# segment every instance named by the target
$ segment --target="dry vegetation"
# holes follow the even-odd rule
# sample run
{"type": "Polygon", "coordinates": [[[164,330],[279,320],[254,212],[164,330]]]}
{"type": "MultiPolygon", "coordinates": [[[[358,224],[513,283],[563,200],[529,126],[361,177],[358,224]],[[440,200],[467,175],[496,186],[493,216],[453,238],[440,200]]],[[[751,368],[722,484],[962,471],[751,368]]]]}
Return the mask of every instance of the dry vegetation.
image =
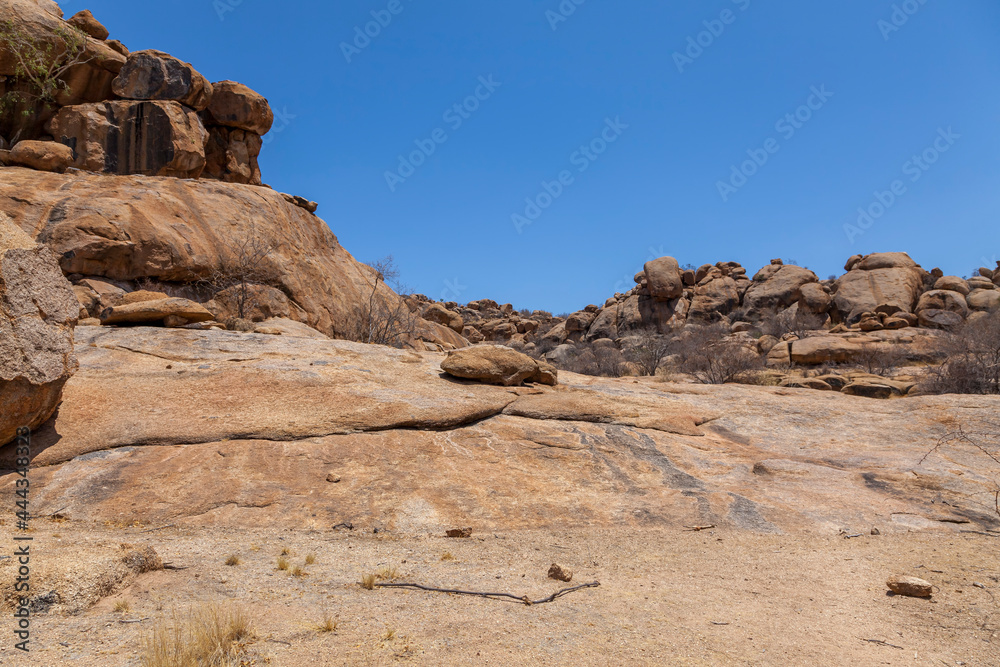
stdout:
{"type": "Polygon", "coordinates": [[[253,637],[252,623],[246,613],[236,606],[226,607],[215,604],[210,604],[203,608],[192,608],[180,614],[176,612],[168,619],[158,624],[144,642],[142,662],[143,667],[227,667],[240,664],[239,657],[253,637]]]}

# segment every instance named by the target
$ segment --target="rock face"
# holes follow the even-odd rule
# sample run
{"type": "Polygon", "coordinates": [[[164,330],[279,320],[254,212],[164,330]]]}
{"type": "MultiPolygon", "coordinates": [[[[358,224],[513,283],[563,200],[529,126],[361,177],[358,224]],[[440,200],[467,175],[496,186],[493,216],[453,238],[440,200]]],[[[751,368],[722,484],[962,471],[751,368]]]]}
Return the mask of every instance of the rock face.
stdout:
{"type": "Polygon", "coordinates": [[[34,430],[50,417],[59,403],[64,384],[77,369],[77,361],[73,351],[73,328],[76,324],[79,307],[71,287],[60,271],[54,256],[48,249],[38,245],[0,213],[0,444],[5,444],[14,439],[17,429],[23,427],[34,430]]]}
{"type": "MultiPolygon", "coordinates": [[[[373,284],[371,269],[359,263],[342,247],[324,221],[292,204],[270,189],[200,180],[81,174],[60,175],[6,167],[0,180],[0,212],[8,213],[17,226],[57,254],[62,271],[106,283],[151,279],[177,289],[172,293],[203,302],[195,286],[221,267],[228,243],[246,238],[248,234],[275,247],[267,268],[267,285],[287,298],[289,318],[308,324],[328,336],[337,337],[356,319],[358,306],[368,300],[373,284]]],[[[442,340],[457,348],[468,343],[459,335],[439,325],[420,320],[424,338],[442,340]]],[[[377,290],[377,300],[394,307],[401,299],[382,283],[377,290]]]]}
{"type": "Polygon", "coordinates": [[[177,326],[185,324],[210,321],[214,319],[213,314],[197,303],[181,298],[165,298],[161,299],[144,300],[111,307],[105,310],[100,317],[102,324],[108,325],[115,324],[147,324],[166,321],[170,318],[176,318],[169,321],[177,326]]]}
{"type": "Polygon", "coordinates": [[[194,112],[176,102],[150,102],[116,101],[63,107],[50,122],[49,130],[58,141],[70,147],[74,155],[73,166],[84,170],[112,174],[137,174],[186,178],[197,178],[205,168],[205,145],[208,139],[207,132],[194,112]]]}
{"type": "Polygon", "coordinates": [[[157,100],[178,102],[197,111],[204,109],[209,105],[213,92],[212,85],[190,65],[166,53],[154,50],[131,52],[112,86],[113,92],[124,99],[147,101],[157,100]]]}
{"type": "Polygon", "coordinates": [[[261,185],[262,179],[258,159],[262,146],[262,139],[259,135],[243,130],[220,126],[208,126],[209,139],[205,147],[205,170],[202,176],[230,183],[261,185]]]}
{"type": "Polygon", "coordinates": [[[73,151],[63,144],[46,141],[34,141],[28,140],[19,142],[10,152],[8,159],[10,164],[22,166],[37,170],[63,173],[73,162],[73,151]]]}
{"type": "Polygon", "coordinates": [[[474,380],[488,384],[507,386],[514,386],[526,381],[538,381],[544,384],[554,384],[555,377],[551,369],[544,369],[532,358],[504,346],[475,346],[452,352],[441,364],[441,368],[450,375],[461,378],[474,380]]]}

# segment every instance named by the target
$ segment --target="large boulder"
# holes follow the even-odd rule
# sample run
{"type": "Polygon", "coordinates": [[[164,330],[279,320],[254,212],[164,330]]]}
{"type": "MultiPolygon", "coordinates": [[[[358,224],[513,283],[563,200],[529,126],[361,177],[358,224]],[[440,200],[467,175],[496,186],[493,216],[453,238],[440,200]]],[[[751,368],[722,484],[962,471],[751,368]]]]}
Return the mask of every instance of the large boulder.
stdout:
{"type": "MultiPolygon", "coordinates": [[[[803,288],[807,285],[815,284],[818,288],[819,278],[810,270],[799,266],[771,264],[763,268],[754,276],[753,281],[744,296],[743,305],[757,312],[768,310],[783,310],[804,299],[803,288]]],[[[810,302],[814,307],[820,305],[817,292],[809,292],[810,302]]]]}
{"type": "Polygon", "coordinates": [[[852,360],[863,348],[859,345],[841,337],[826,335],[822,336],[815,336],[790,342],[789,358],[792,363],[808,365],[814,365],[830,363],[844,363],[852,360]]]}
{"type": "Polygon", "coordinates": [[[56,140],[72,148],[74,155],[73,165],[83,170],[121,175],[136,174],[185,178],[198,178],[205,167],[205,146],[208,135],[197,115],[177,102],[153,102],[114,101],[102,103],[70,106],[62,108],[49,123],[49,130],[56,140]]]}
{"type": "Polygon", "coordinates": [[[71,149],[63,144],[49,141],[41,141],[27,140],[18,142],[11,151],[7,160],[10,164],[22,166],[41,171],[64,172],[73,162],[73,153],[71,149]]]}
{"type": "Polygon", "coordinates": [[[220,81],[212,84],[213,94],[205,113],[207,124],[219,125],[243,130],[260,135],[266,134],[271,128],[274,118],[273,113],[266,98],[244,85],[233,81],[220,81]]]}
{"type": "Polygon", "coordinates": [[[0,212],[0,446],[14,439],[18,428],[36,429],[51,416],[59,403],[63,387],[78,365],[73,350],[73,331],[79,312],[79,304],[69,283],[62,275],[55,257],[49,249],[39,245],[0,212]]]}
{"type": "Polygon", "coordinates": [[[710,277],[701,282],[695,289],[695,293],[687,318],[707,322],[717,321],[737,308],[740,303],[740,297],[736,282],[733,278],[726,276],[710,277]]]}
{"type": "Polygon", "coordinates": [[[423,309],[421,316],[426,320],[445,326],[459,334],[463,332],[465,326],[463,318],[459,314],[449,310],[439,303],[432,303],[423,309]]]}
{"type": "Polygon", "coordinates": [[[102,325],[139,324],[164,323],[173,318],[172,321],[185,320],[184,324],[210,321],[214,319],[214,315],[198,303],[182,298],[164,298],[152,300],[144,300],[111,307],[101,313],[100,317],[102,325]]]}
{"type": "Polygon", "coordinates": [[[682,277],[677,260],[672,257],[663,257],[647,262],[644,266],[644,273],[650,296],[656,301],[668,301],[676,299],[682,296],[684,287],[682,277]]]}
{"type": "Polygon", "coordinates": [[[917,313],[930,309],[941,310],[953,312],[958,314],[963,318],[968,317],[969,309],[965,298],[960,292],[944,289],[936,289],[924,293],[920,298],[916,310],[917,313]]]}
{"type": "Polygon", "coordinates": [[[547,364],[542,365],[530,357],[507,347],[486,345],[479,345],[451,352],[441,364],[442,370],[455,377],[474,380],[487,384],[507,386],[515,386],[527,381],[537,381],[546,384],[555,384],[555,370],[547,364]]]}
{"type": "Polygon", "coordinates": [[[933,287],[934,290],[947,290],[954,291],[966,296],[971,292],[970,287],[968,282],[963,278],[956,276],[943,276],[937,279],[933,287]]]}
{"type": "Polygon", "coordinates": [[[877,312],[882,306],[897,312],[912,313],[923,288],[923,272],[915,262],[904,253],[879,253],[867,256],[853,264],[853,268],[836,282],[833,303],[836,315],[841,321],[852,324],[858,321],[864,312],[877,312]]]}
{"type": "MultiPolygon", "coordinates": [[[[65,274],[79,274],[90,281],[116,284],[148,278],[160,283],[180,287],[203,284],[223,267],[228,245],[248,238],[273,249],[266,263],[266,284],[283,292],[295,306],[289,315],[332,337],[343,336],[375,290],[375,299],[391,311],[401,299],[380,281],[376,291],[372,270],[356,261],[340,244],[327,224],[270,189],[212,181],[73,173],[63,175],[6,167],[0,180],[0,211],[8,212],[19,227],[54,250],[65,274]]],[[[420,326],[455,347],[468,343],[453,331],[428,323],[420,326]]]]}
{"type": "Polygon", "coordinates": [[[970,308],[977,311],[993,311],[1000,310],[1000,290],[977,289],[970,293],[966,300],[970,308]]]}
{"type": "Polygon", "coordinates": [[[123,99],[146,101],[175,101],[198,111],[207,108],[213,95],[213,86],[189,64],[166,53],[154,50],[131,52],[112,86],[114,93],[123,99]]]}

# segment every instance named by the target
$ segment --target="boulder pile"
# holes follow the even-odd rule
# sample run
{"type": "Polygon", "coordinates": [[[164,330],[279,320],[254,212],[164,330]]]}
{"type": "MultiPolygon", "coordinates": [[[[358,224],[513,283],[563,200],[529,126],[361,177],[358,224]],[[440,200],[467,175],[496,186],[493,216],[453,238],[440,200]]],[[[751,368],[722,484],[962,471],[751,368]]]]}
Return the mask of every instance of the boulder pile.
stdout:
{"type": "MultiPolygon", "coordinates": [[[[108,41],[109,31],[86,9],[64,21],[56,3],[46,1],[0,0],[0,15],[10,18],[14,37],[22,38],[47,59],[67,58],[79,43],[79,63],[71,67],[58,98],[46,103],[23,103],[0,116],[0,138],[20,139],[9,153],[0,153],[0,162],[40,170],[61,172],[71,168],[107,174],[205,178],[232,183],[262,185],[258,162],[263,136],[270,130],[274,116],[265,97],[234,81],[210,82],[190,64],[161,51],[149,50],[131,52],[118,41],[108,41]]],[[[0,45],[0,94],[25,91],[26,82],[19,80],[19,62],[9,43],[0,45]]],[[[8,140],[0,139],[1,150],[8,140]]]]}

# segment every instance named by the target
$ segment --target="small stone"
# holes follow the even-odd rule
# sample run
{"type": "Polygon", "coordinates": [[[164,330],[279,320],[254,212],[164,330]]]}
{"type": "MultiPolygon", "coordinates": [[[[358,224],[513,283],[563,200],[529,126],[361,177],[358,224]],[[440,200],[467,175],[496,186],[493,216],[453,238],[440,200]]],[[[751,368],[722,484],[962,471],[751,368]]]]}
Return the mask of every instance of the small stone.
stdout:
{"type": "Polygon", "coordinates": [[[330,483],[338,483],[341,481],[341,477],[332,473],[331,473],[326,477],[326,481],[330,483]]]}
{"type": "Polygon", "coordinates": [[[553,563],[548,572],[548,577],[552,579],[569,583],[572,580],[573,574],[571,570],[562,567],[557,564],[553,563]]]}
{"type": "Polygon", "coordinates": [[[931,597],[933,585],[925,580],[919,578],[907,576],[891,576],[886,583],[887,586],[894,594],[912,597],[925,598],[931,597]]]}
{"type": "Polygon", "coordinates": [[[446,536],[450,538],[470,538],[472,533],[472,528],[466,527],[467,528],[455,529],[451,529],[446,531],[446,536]]]}
{"type": "Polygon", "coordinates": [[[871,535],[876,536],[881,535],[880,531],[877,527],[873,527],[870,532],[871,535]]]}

